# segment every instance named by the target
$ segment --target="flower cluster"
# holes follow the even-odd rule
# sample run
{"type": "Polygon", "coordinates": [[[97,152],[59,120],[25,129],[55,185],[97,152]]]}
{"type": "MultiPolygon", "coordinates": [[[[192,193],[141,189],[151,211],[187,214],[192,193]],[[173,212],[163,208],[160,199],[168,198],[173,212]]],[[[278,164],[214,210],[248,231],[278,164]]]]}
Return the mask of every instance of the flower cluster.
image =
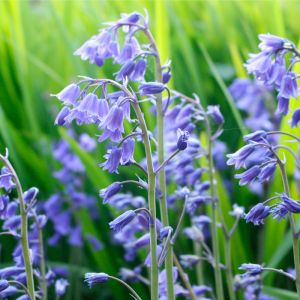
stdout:
{"type": "MultiPolygon", "coordinates": [[[[298,95],[298,90],[297,75],[293,70],[293,66],[298,63],[300,54],[294,44],[287,39],[269,34],[261,34],[259,36],[260,42],[259,47],[261,51],[257,54],[252,54],[245,65],[248,73],[254,74],[255,78],[263,83],[265,86],[274,88],[278,93],[277,97],[278,101],[277,112],[286,115],[289,110],[289,106],[290,96],[297,99],[298,95]]],[[[298,124],[293,121],[292,126],[296,126],[298,124]]],[[[297,119],[297,112],[293,118],[293,119],[297,119]]]]}
{"type": "MultiPolygon", "coordinates": [[[[61,168],[52,174],[61,183],[64,188],[64,192],[59,192],[52,195],[44,202],[41,209],[47,216],[53,225],[54,234],[48,240],[49,245],[54,246],[58,244],[59,240],[63,237],[68,238],[68,243],[73,246],[81,247],[83,243],[82,225],[78,213],[78,209],[87,209],[92,219],[96,221],[99,217],[96,200],[95,198],[83,192],[84,186],[84,180],[85,168],[80,159],[71,149],[69,144],[65,140],[61,140],[54,144],[53,151],[54,158],[61,164],[61,168]]],[[[77,138],[74,132],[68,131],[73,138],[77,139],[80,146],[85,151],[90,152],[94,150],[96,146],[96,142],[87,134],[82,134],[77,138]]],[[[89,243],[93,245],[94,249],[98,250],[102,248],[102,244],[98,241],[96,237],[88,233],[85,237],[89,243]]]]}
{"type": "MultiPolygon", "coordinates": [[[[62,282],[61,285],[66,287],[68,283],[65,279],[55,279],[59,275],[50,269],[46,270],[42,231],[47,222],[47,216],[39,212],[37,205],[38,204],[37,197],[39,191],[35,186],[23,192],[17,176],[8,159],[8,153],[4,156],[0,156],[5,165],[1,171],[0,184],[2,189],[7,193],[0,194],[0,219],[3,220],[1,235],[5,235],[13,237],[18,242],[12,253],[14,264],[0,269],[0,298],[5,299],[12,296],[19,300],[32,299],[33,292],[35,297],[42,297],[47,294],[47,287],[62,282]],[[31,266],[34,276],[38,278],[38,283],[39,287],[30,291],[28,284],[28,263],[31,266]],[[28,245],[24,246],[24,230],[26,233],[28,245]],[[17,189],[18,199],[13,196],[17,189]],[[30,252],[30,256],[26,256],[26,250],[30,252]],[[23,222],[25,217],[26,223],[23,222]]],[[[64,295],[66,288],[60,290],[60,292],[55,291],[58,296],[64,295]]]]}

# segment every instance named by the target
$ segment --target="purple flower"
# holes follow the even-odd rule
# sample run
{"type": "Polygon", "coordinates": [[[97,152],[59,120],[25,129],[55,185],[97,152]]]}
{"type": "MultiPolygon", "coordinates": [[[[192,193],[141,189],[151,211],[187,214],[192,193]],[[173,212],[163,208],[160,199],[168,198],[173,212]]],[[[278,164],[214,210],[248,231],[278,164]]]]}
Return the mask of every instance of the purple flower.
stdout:
{"type": "Polygon", "coordinates": [[[140,95],[145,95],[158,94],[162,92],[165,88],[164,84],[157,82],[146,82],[148,83],[141,84],[139,88],[140,95]]]}
{"type": "Polygon", "coordinates": [[[90,234],[88,234],[87,233],[86,238],[90,243],[95,251],[101,250],[103,248],[103,244],[94,236],[90,234]]]}
{"type": "Polygon", "coordinates": [[[60,297],[64,295],[66,292],[66,290],[69,284],[67,280],[65,279],[58,279],[57,281],[56,279],[55,286],[55,290],[56,296],[60,297]]]}
{"type": "Polygon", "coordinates": [[[109,277],[106,273],[86,273],[85,276],[85,280],[84,280],[88,285],[90,288],[95,284],[100,283],[104,283],[108,281],[109,277]]]}
{"type": "Polygon", "coordinates": [[[107,154],[104,156],[107,160],[106,162],[99,165],[101,167],[103,167],[103,170],[108,170],[109,173],[112,173],[117,172],[118,166],[119,166],[122,155],[122,150],[118,148],[114,147],[110,149],[109,149],[107,154]]]}
{"type": "Polygon", "coordinates": [[[28,204],[34,201],[39,191],[38,188],[34,187],[33,187],[28,190],[24,192],[23,197],[24,197],[24,201],[28,204]]]}
{"type": "Polygon", "coordinates": [[[144,59],[140,59],[136,62],[133,73],[131,74],[130,78],[132,81],[136,81],[139,82],[144,81],[144,77],[147,65],[147,61],[144,59]]]}
{"type": "Polygon", "coordinates": [[[261,265],[248,263],[246,263],[242,264],[239,268],[241,270],[245,270],[247,275],[253,276],[258,275],[262,273],[263,269],[261,265]]]}
{"type": "Polygon", "coordinates": [[[162,76],[162,80],[163,84],[167,84],[171,78],[171,76],[172,76],[170,71],[165,71],[167,72],[164,72],[162,76]]]}
{"type": "Polygon", "coordinates": [[[278,96],[277,99],[278,100],[278,104],[277,108],[276,113],[280,114],[287,115],[287,114],[289,110],[289,102],[290,102],[289,98],[285,98],[285,97],[278,96]]]}
{"type": "Polygon", "coordinates": [[[250,58],[245,65],[246,69],[247,69],[248,73],[253,73],[258,76],[265,73],[270,69],[272,60],[272,53],[267,51],[266,51],[256,54],[252,54],[251,53],[250,58]]]}
{"type": "Polygon", "coordinates": [[[180,261],[182,265],[183,266],[189,268],[191,268],[197,264],[200,260],[199,256],[195,255],[180,255],[180,261]]]}
{"type": "Polygon", "coordinates": [[[124,213],[109,223],[110,228],[115,231],[117,232],[120,231],[136,217],[136,212],[132,210],[131,210],[124,212],[124,213]]]}
{"type": "Polygon", "coordinates": [[[55,125],[64,126],[66,124],[67,124],[66,118],[67,118],[70,112],[70,108],[66,106],[64,106],[58,114],[56,118],[54,123],[55,125]]]}
{"type": "Polygon", "coordinates": [[[270,180],[270,179],[273,175],[276,169],[276,162],[271,162],[262,167],[260,172],[258,176],[258,178],[260,182],[264,182],[270,180]]]}
{"type": "Polygon", "coordinates": [[[122,149],[121,162],[123,165],[132,162],[134,162],[134,158],[133,157],[134,153],[134,149],[135,143],[134,139],[130,138],[129,138],[125,140],[122,145],[122,149]]]}
{"type": "Polygon", "coordinates": [[[66,87],[59,93],[55,95],[58,99],[62,101],[65,105],[73,105],[73,107],[76,103],[76,101],[80,94],[80,87],[77,85],[73,83],[66,87]]]}
{"type": "Polygon", "coordinates": [[[130,60],[126,62],[119,71],[116,76],[116,80],[118,81],[122,81],[123,80],[127,77],[129,79],[130,79],[130,75],[134,72],[135,66],[135,62],[131,60],[130,60]]]}
{"type": "Polygon", "coordinates": [[[252,183],[255,179],[260,173],[260,167],[256,165],[254,165],[254,166],[242,173],[238,174],[237,173],[234,177],[238,179],[240,179],[239,184],[240,185],[242,186],[245,185],[252,183]]]}
{"type": "Polygon", "coordinates": [[[113,132],[115,131],[124,132],[123,123],[124,116],[123,109],[120,107],[116,105],[114,105],[110,110],[107,116],[104,120],[102,124],[99,126],[102,128],[106,128],[113,132]]]}
{"type": "Polygon", "coordinates": [[[263,205],[265,204],[260,203],[256,205],[245,215],[245,219],[247,223],[251,222],[255,225],[260,225],[264,223],[264,219],[270,214],[270,207],[263,205]]]}
{"type": "Polygon", "coordinates": [[[111,184],[111,185],[104,189],[101,189],[99,194],[103,199],[103,203],[105,204],[109,202],[110,198],[117,194],[121,189],[122,188],[122,184],[119,182],[115,182],[111,184]]]}
{"type": "Polygon", "coordinates": [[[291,127],[297,127],[300,120],[300,108],[297,108],[293,113],[291,121],[290,120],[291,127]]]}
{"type": "Polygon", "coordinates": [[[295,98],[297,98],[298,95],[297,90],[297,81],[295,73],[291,72],[288,72],[283,78],[280,87],[278,96],[280,97],[289,99],[291,96],[295,98]]]}
{"type": "Polygon", "coordinates": [[[2,280],[4,279],[0,280],[0,292],[1,292],[9,287],[9,284],[7,280],[2,280]]]}
{"type": "Polygon", "coordinates": [[[289,197],[284,193],[280,195],[284,205],[288,211],[292,213],[296,213],[299,214],[300,212],[300,204],[299,202],[294,200],[289,197]]]}
{"type": "Polygon", "coordinates": [[[271,51],[275,52],[279,50],[282,50],[284,46],[286,40],[280,37],[267,33],[269,34],[261,34],[258,36],[261,41],[260,45],[259,43],[259,48],[264,51],[271,51]]]}
{"type": "Polygon", "coordinates": [[[89,136],[88,134],[84,133],[79,136],[79,143],[81,148],[88,152],[90,152],[96,149],[96,143],[95,139],[89,136]]]}
{"type": "Polygon", "coordinates": [[[190,135],[188,131],[183,131],[180,129],[178,129],[177,132],[177,149],[181,151],[185,150],[186,149],[188,144],[187,142],[189,138],[190,135]]]}
{"type": "Polygon", "coordinates": [[[236,152],[232,154],[228,154],[227,157],[229,158],[227,162],[227,165],[234,165],[236,169],[239,169],[241,167],[246,167],[246,161],[248,157],[252,154],[255,149],[255,145],[253,144],[249,144],[244,146],[236,152]]]}
{"type": "Polygon", "coordinates": [[[263,130],[259,130],[257,131],[256,131],[252,133],[248,134],[243,137],[244,141],[253,141],[258,142],[264,139],[266,139],[267,135],[267,133],[263,130]]]}
{"type": "Polygon", "coordinates": [[[12,175],[7,167],[3,167],[1,170],[0,179],[0,188],[4,188],[7,192],[10,192],[14,187],[15,189],[15,184],[12,180],[12,175]]]}
{"type": "Polygon", "coordinates": [[[222,114],[221,115],[220,107],[217,105],[209,105],[207,108],[207,114],[211,115],[214,121],[219,125],[223,124],[224,122],[224,118],[222,114]]]}

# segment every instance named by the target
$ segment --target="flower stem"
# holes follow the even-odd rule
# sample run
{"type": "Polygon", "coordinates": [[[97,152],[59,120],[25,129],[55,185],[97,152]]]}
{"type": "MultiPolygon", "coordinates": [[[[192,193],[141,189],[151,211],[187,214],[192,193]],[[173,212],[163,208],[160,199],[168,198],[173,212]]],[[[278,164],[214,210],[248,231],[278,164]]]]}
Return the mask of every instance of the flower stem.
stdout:
{"type": "Polygon", "coordinates": [[[135,291],[134,289],[130,287],[127,283],[120,279],[116,277],[112,276],[108,276],[109,278],[114,280],[120,283],[128,289],[131,293],[135,300],[142,300],[139,296],[135,291]]]}
{"type": "MultiPolygon", "coordinates": [[[[296,236],[296,232],[295,223],[293,215],[289,212],[289,217],[290,225],[292,233],[293,244],[293,248],[294,264],[296,272],[296,281],[295,279],[296,288],[299,299],[300,299],[300,267],[299,250],[299,246],[298,239],[296,236]]],[[[289,188],[288,179],[284,163],[280,160],[278,162],[280,169],[282,177],[285,193],[286,193],[289,198],[290,196],[290,192],[289,188]]]]}
{"type": "MultiPolygon", "coordinates": [[[[157,122],[158,146],[158,161],[159,165],[163,165],[165,160],[164,157],[164,110],[167,108],[163,108],[162,98],[162,94],[156,94],[156,108],[157,114],[156,118],[157,122]]],[[[166,175],[163,167],[158,173],[159,181],[159,188],[161,193],[160,202],[160,209],[162,224],[164,227],[169,226],[168,210],[166,197],[167,193],[166,186],[166,175]]],[[[171,246],[166,255],[165,264],[167,282],[168,300],[174,300],[175,298],[174,290],[173,273],[173,251],[171,246]]],[[[158,49],[155,41],[150,31],[147,29],[144,31],[151,44],[151,46],[156,54],[155,57],[156,65],[156,69],[155,76],[156,81],[162,83],[162,69],[160,57],[158,49]]]]}
{"type": "Polygon", "coordinates": [[[210,191],[212,202],[212,216],[211,229],[212,241],[213,251],[215,262],[214,272],[216,289],[217,299],[219,300],[223,300],[224,298],[223,290],[222,277],[220,265],[220,250],[218,237],[217,226],[217,209],[218,203],[216,198],[214,178],[214,168],[212,152],[212,148],[211,129],[209,121],[206,114],[204,114],[208,143],[208,156],[207,154],[208,160],[209,177],[210,185],[210,191]]]}
{"type": "Polygon", "coordinates": [[[145,147],[146,158],[147,162],[148,180],[148,198],[149,210],[153,218],[154,222],[151,222],[150,227],[150,241],[151,263],[151,300],[158,300],[158,272],[157,249],[157,244],[156,221],[156,210],[155,187],[156,183],[154,170],[153,165],[152,153],[151,148],[147,127],[144,119],[143,114],[137,102],[132,104],[140,124],[141,129],[143,134],[143,139],[145,147]]]}
{"type": "Polygon", "coordinates": [[[230,300],[235,300],[236,298],[236,296],[234,290],[233,278],[232,271],[231,251],[231,238],[229,237],[230,238],[225,238],[225,243],[224,248],[225,256],[226,274],[226,278],[228,291],[229,297],[230,300]]]}
{"type": "Polygon", "coordinates": [[[19,201],[20,205],[21,225],[21,243],[26,275],[26,280],[27,284],[28,294],[31,300],[35,300],[35,294],[33,274],[32,266],[30,256],[28,236],[28,222],[26,208],[23,196],[22,186],[21,185],[18,177],[13,167],[9,161],[6,154],[6,156],[0,155],[0,159],[10,171],[14,179],[16,186],[19,201]]]}
{"type": "MultiPolygon", "coordinates": [[[[198,285],[202,285],[204,284],[203,273],[203,264],[201,260],[196,266],[196,273],[197,281],[198,285]]],[[[200,257],[202,252],[201,246],[198,242],[194,241],[193,243],[194,253],[198,256],[200,257]]]]}

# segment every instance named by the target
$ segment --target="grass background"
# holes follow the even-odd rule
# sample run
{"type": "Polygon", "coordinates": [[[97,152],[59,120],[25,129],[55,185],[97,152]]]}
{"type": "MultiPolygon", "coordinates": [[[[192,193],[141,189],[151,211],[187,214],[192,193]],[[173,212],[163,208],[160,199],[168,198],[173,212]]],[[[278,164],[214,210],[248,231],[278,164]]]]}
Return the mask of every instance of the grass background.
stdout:
{"type": "MultiPolygon", "coordinates": [[[[71,54],[87,39],[98,31],[102,22],[116,20],[121,12],[130,12],[135,10],[142,12],[146,8],[150,14],[151,25],[164,61],[171,59],[173,76],[171,84],[179,90],[189,95],[193,93],[199,94],[204,104],[219,104],[226,120],[224,133],[221,139],[227,143],[230,151],[235,151],[241,144],[241,135],[249,130],[243,126],[242,117],[234,106],[231,98],[227,91],[227,87],[235,77],[247,77],[243,65],[249,52],[256,52],[258,43],[257,34],[268,32],[289,38],[297,44],[299,40],[299,27],[300,3],[296,1],[96,1],[28,1],[0,0],[0,151],[4,153],[5,145],[9,149],[11,159],[19,174],[25,189],[33,185],[40,188],[40,199],[44,199],[60,187],[50,174],[55,168],[51,150],[52,142],[62,136],[68,138],[73,148],[85,163],[90,184],[90,192],[97,194],[99,189],[113,181],[113,177],[103,172],[96,166],[105,151],[100,144],[95,157],[82,152],[75,141],[67,137],[66,132],[52,125],[59,106],[58,101],[48,95],[58,92],[78,75],[108,77],[112,75],[110,65],[100,69],[90,65],[71,54]]],[[[92,224],[85,211],[81,211],[85,232],[96,232],[100,238],[107,242],[107,248],[96,253],[87,247],[81,249],[71,249],[66,245],[61,245],[59,251],[53,247],[48,250],[48,257],[52,264],[62,262],[72,266],[72,283],[76,283],[69,290],[67,299],[88,299],[97,295],[103,299],[115,298],[123,291],[115,285],[112,290],[103,285],[90,293],[82,284],[82,274],[85,270],[104,271],[116,274],[119,266],[123,265],[122,252],[112,246],[107,235],[108,227],[103,223],[99,233],[99,224],[92,224]]],[[[264,227],[263,233],[249,225],[242,224],[235,239],[232,255],[236,273],[238,264],[244,262],[254,262],[260,256],[260,261],[272,266],[283,267],[291,265],[291,246],[284,222],[279,223],[270,220],[264,227]],[[258,244],[258,235],[263,237],[258,244]]],[[[259,200],[243,188],[236,187],[231,198],[219,184],[219,195],[222,206],[227,209],[232,201],[249,207],[259,200]]],[[[268,292],[278,295],[280,299],[296,299],[292,292],[283,292],[281,288],[293,289],[285,279],[269,275],[264,279],[268,292]],[[281,289],[270,289],[268,286],[277,286],[281,289]]],[[[10,258],[9,247],[5,250],[6,245],[10,246],[10,241],[2,240],[1,262],[7,262],[10,258]]],[[[276,178],[270,191],[282,191],[279,178],[276,178]]],[[[99,209],[103,216],[108,216],[109,211],[100,204],[99,209]]],[[[295,183],[293,183],[293,196],[299,200],[295,183]]],[[[95,133],[94,129],[81,127],[81,131],[95,133]]],[[[228,178],[232,178],[232,169],[224,173],[228,178]]],[[[289,164],[289,173],[292,174],[294,164],[289,164]]],[[[285,118],[282,127],[289,130],[285,118]]],[[[147,292],[137,285],[141,293],[147,292]]],[[[294,107],[300,105],[294,100],[294,107]]],[[[148,122],[153,122],[149,114],[148,122]]],[[[296,128],[293,133],[300,134],[296,128]]],[[[126,176],[125,170],[120,176],[126,176]]]]}

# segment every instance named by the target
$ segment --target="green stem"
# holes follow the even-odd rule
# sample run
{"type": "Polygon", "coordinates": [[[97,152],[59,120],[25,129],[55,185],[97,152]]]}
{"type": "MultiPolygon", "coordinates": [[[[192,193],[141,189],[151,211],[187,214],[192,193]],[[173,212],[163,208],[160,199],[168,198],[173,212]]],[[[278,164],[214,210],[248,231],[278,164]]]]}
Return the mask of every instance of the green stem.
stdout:
{"type": "Polygon", "coordinates": [[[211,129],[209,121],[205,113],[204,115],[205,117],[206,130],[208,142],[208,166],[209,172],[210,190],[212,205],[212,212],[211,217],[212,215],[211,229],[212,241],[213,251],[215,262],[214,272],[216,289],[217,299],[219,300],[223,300],[224,298],[223,290],[222,277],[220,265],[220,251],[217,228],[217,213],[218,199],[215,199],[216,197],[214,178],[214,166],[213,161],[212,148],[211,129]]]}
{"type": "MultiPolygon", "coordinates": [[[[296,281],[295,279],[296,288],[299,299],[300,299],[300,267],[299,250],[299,246],[298,239],[296,236],[296,232],[295,223],[293,215],[289,212],[289,217],[290,225],[292,233],[293,245],[293,250],[294,264],[296,272],[296,281]]],[[[289,188],[288,179],[284,163],[279,159],[278,162],[280,169],[282,177],[284,188],[284,190],[288,197],[290,197],[290,192],[289,188]]]]}
{"type": "MultiPolygon", "coordinates": [[[[200,262],[196,265],[196,273],[197,281],[198,285],[202,285],[204,284],[203,269],[203,265],[202,261],[198,261],[200,262]]],[[[193,244],[194,252],[197,256],[201,257],[202,253],[201,246],[198,242],[194,241],[193,244]]]]}
{"type": "Polygon", "coordinates": [[[227,286],[228,290],[229,298],[231,300],[235,300],[236,298],[236,296],[234,290],[233,277],[232,270],[231,251],[231,237],[227,238],[225,238],[225,245],[224,249],[225,255],[226,275],[227,286]]]}
{"type": "Polygon", "coordinates": [[[154,222],[150,224],[150,241],[151,263],[151,271],[150,269],[151,277],[151,300],[158,300],[158,272],[157,249],[157,244],[156,221],[156,210],[155,187],[156,183],[154,170],[153,165],[152,153],[151,148],[147,127],[144,119],[143,114],[137,102],[136,101],[133,105],[136,114],[139,121],[140,125],[143,135],[143,139],[145,147],[146,158],[147,162],[148,180],[148,198],[149,210],[153,218],[154,222]]]}
{"type": "Polygon", "coordinates": [[[38,230],[39,249],[40,261],[40,270],[41,276],[39,279],[42,292],[42,298],[43,300],[47,300],[47,286],[46,271],[45,254],[44,249],[43,234],[42,229],[39,225],[39,223],[36,215],[34,215],[34,216],[38,230]]]}
{"type": "MultiPolygon", "coordinates": [[[[156,107],[157,113],[156,118],[157,122],[158,146],[158,161],[159,165],[163,165],[164,161],[165,161],[164,156],[164,109],[162,106],[162,94],[156,94],[156,107]]],[[[160,201],[160,209],[162,224],[164,227],[169,226],[168,210],[166,197],[167,193],[166,184],[166,176],[164,168],[158,172],[159,180],[159,186],[161,194],[160,201]]],[[[171,246],[166,255],[165,264],[168,296],[168,300],[174,300],[175,298],[173,276],[173,250],[171,246]]],[[[155,77],[156,81],[162,83],[162,69],[160,57],[158,49],[155,41],[150,31],[147,29],[144,31],[150,42],[153,49],[156,54],[155,58],[156,64],[156,68],[155,77]]]]}
{"type": "Polygon", "coordinates": [[[26,208],[23,196],[22,186],[21,185],[18,177],[13,167],[6,156],[0,155],[0,158],[11,173],[14,179],[16,186],[19,201],[20,205],[21,225],[21,243],[26,274],[26,278],[28,293],[31,300],[35,300],[35,294],[33,274],[32,266],[30,258],[30,254],[28,236],[28,222],[26,208]]]}
{"type": "Polygon", "coordinates": [[[112,276],[108,276],[109,278],[114,280],[120,283],[128,289],[132,294],[132,296],[133,296],[135,300],[142,300],[138,294],[136,293],[134,289],[130,287],[127,283],[120,279],[116,277],[112,276]]]}

